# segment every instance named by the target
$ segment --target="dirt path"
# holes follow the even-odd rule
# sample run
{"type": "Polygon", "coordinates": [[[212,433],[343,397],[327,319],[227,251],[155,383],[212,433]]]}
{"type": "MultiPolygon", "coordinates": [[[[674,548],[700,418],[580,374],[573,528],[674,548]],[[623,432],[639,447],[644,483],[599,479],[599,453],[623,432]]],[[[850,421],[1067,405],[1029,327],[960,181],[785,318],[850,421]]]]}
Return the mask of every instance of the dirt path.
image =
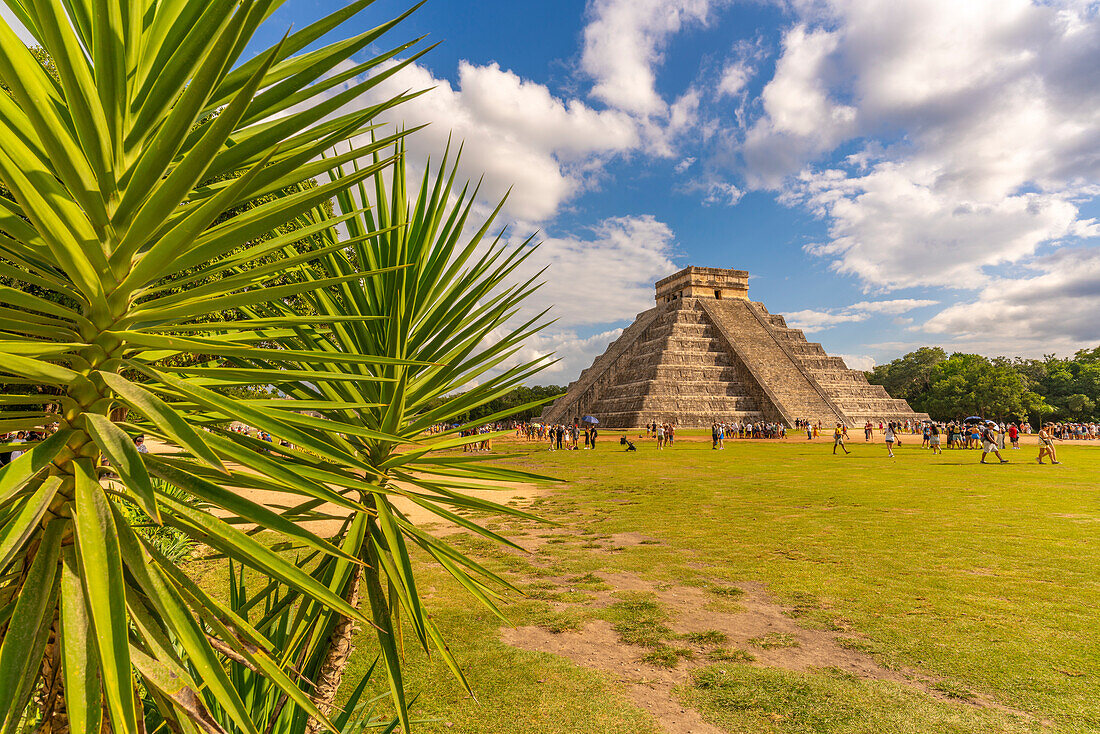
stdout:
{"type": "MultiPolygon", "coordinates": [[[[487,489],[481,490],[465,490],[461,493],[472,498],[488,500],[502,504],[525,508],[534,500],[547,494],[550,490],[549,486],[515,482],[483,482],[487,489]]],[[[444,535],[461,530],[460,526],[436,515],[412,501],[401,497],[392,499],[392,504],[416,525],[434,524],[433,532],[437,535],[444,535]]],[[[302,497],[281,492],[248,488],[237,488],[239,495],[277,511],[303,501],[302,497]]],[[[345,510],[327,502],[316,509],[319,513],[339,515],[342,519],[326,519],[306,521],[299,523],[321,537],[331,537],[339,531],[345,510]]],[[[156,440],[148,439],[146,443],[151,453],[169,452],[173,449],[156,440]]],[[[234,469],[244,472],[251,471],[239,465],[231,464],[234,469]]],[[[403,489],[412,489],[410,485],[400,482],[395,485],[403,489]]],[[[246,525],[236,526],[245,530],[255,526],[246,525]]],[[[214,511],[216,515],[225,513],[214,511]]],[[[453,508],[444,506],[454,512],[453,508]]]]}
{"type": "MultiPolygon", "coordinates": [[[[935,688],[936,680],[913,670],[893,670],[880,665],[870,655],[851,648],[850,643],[858,639],[850,634],[803,628],[791,614],[794,610],[781,606],[769,595],[763,583],[745,582],[734,585],[741,593],[736,597],[735,611],[716,611],[715,596],[702,588],[650,582],[630,573],[597,573],[612,588],[592,593],[595,598],[584,603],[586,607],[608,607],[618,599],[617,592],[639,592],[653,594],[661,606],[670,613],[669,625],[674,633],[718,631],[728,638],[723,646],[747,652],[756,659],[747,664],[803,672],[833,667],[862,679],[884,681],[914,688],[937,699],[958,705],[990,708],[1034,721],[1030,714],[1003,706],[979,694],[966,701],[951,697],[935,688]],[[749,641],[768,638],[785,640],[785,646],[766,649],[749,641]]],[[[610,623],[600,620],[587,622],[580,630],[554,633],[537,626],[502,629],[500,635],[504,643],[526,650],[558,654],[581,666],[607,672],[625,687],[636,704],[653,715],[666,734],[723,734],[721,730],[706,722],[697,711],[681,705],[674,689],[691,683],[693,671],[710,664],[702,654],[671,668],[648,664],[641,660],[647,649],[622,642],[610,623]]],[[[568,584],[566,579],[543,578],[539,580],[568,584]]],[[[570,605],[556,604],[560,611],[570,605]]]]}

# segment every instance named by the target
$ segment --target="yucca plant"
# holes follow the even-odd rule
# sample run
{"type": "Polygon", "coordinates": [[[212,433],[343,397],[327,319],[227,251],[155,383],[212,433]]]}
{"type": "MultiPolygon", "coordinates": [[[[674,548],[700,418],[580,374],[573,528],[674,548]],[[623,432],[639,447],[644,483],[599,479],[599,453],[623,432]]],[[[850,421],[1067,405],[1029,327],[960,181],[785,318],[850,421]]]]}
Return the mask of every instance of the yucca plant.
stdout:
{"type": "MultiPolygon", "coordinates": [[[[245,569],[230,563],[228,570],[229,608],[268,638],[304,686],[308,687],[324,657],[325,637],[331,610],[275,583],[247,581],[245,569]]],[[[227,663],[228,674],[258,729],[266,734],[304,734],[310,721],[305,710],[289,704],[287,694],[260,670],[239,658],[228,658],[227,663]]],[[[378,663],[377,656],[339,709],[331,715],[332,724],[340,734],[389,734],[401,724],[397,716],[380,714],[389,695],[370,693],[378,663]]],[[[295,562],[297,566],[327,585],[332,576],[334,558],[313,552],[295,562]]],[[[146,727],[154,733],[162,723],[155,708],[147,703],[146,727]]],[[[232,725],[215,701],[210,701],[211,715],[226,727],[232,725]]]]}
{"type": "MultiPolygon", "coordinates": [[[[334,246],[325,248],[323,272],[304,271],[319,287],[303,295],[314,313],[332,321],[331,335],[296,327],[274,337],[289,355],[324,355],[301,360],[295,371],[312,370],[308,378],[283,381],[278,388],[297,402],[313,406],[322,417],[311,420],[334,451],[355,455],[356,463],[345,468],[319,456],[316,475],[358,506],[354,509],[336,508],[349,521],[342,548],[362,564],[335,559],[331,588],[353,604],[361,598],[370,610],[397,714],[407,726],[407,706],[401,678],[402,616],[420,645],[439,654],[464,685],[466,680],[419,596],[409,548],[417,548],[446,569],[478,600],[499,614],[494,598],[511,585],[411,521],[393,501],[398,497],[494,542],[514,544],[466,516],[465,511],[531,517],[518,509],[471,496],[466,492],[516,481],[545,481],[545,477],[483,463],[484,458],[454,450],[486,436],[461,436],[459,427],[426,435],[436,425],[454,425],[461,415],[510,391],[546,365],[544,359],[508,364],[527,337],[542,326],[542,314],[512,325],[538,277],[517,277],[532,249],[529,241],[513,248],[488,235],[499,208],[483,222],[471,221],[476,191],[455,186],[456,171],[445,154],[436,171],[426,171],[418,187],[407,190],[405,158],[399,154],[393,167],[384,171],[374,162],[369,180],[361,182],[363,169],[333,160],[332,180],[356,182],[337,195],[337,213],[331,218],[319,209],[313,214],[316,221],[339,221],[347,231],[348,248],[338,248],[335,228],[326,231],[334,246]],[[382,353],[405,361],[386,364],[370,364],[358,357],[382,353]]],[[[318,671],[316,696],[323,705],[333,700],[351,649],[351,617],[332,627],[327,660],[318,671]]],[[[286,305],[272,304],[251,309],[256,319],[278,323],[294,314],[286,305]]],[[[319,497],[302,504],[286,517],[314,518],[323,501],[319,497]]],[[[519,406],[463,428],[493,423],[531,406],[519,406]]],[[[261,369],[264,364],[245,356],[233,359],[239,368],[261,369]]],[[[290,460],[295,453],[275,446],[272,451],[290,460]]]]}
{"type": "MultiPolygon", "coordinates": [[[[359,512],[369,508],[332,490],[313,466],[318,459],[366,472],[372,465],[294,411],[318,406],[232,400],[224,388],[330,378],[320,355],[265,348],[270,321],[215,322],[217,339],[192,334],[186,325],[207,314],[373,276],[357,273],[263,287],[288,269],[316,258],[318,251],[286,257],[286,246],[331,226],[324,221],[284,236],[261,238],[391,164],[380,157],[348,177],[284,192],[332,167],[318,155],[340,141],[370,129],[373,119],[406,96],[351,112],[340,111],[403,64],[379,72],[379,65],[410,47],[407,43],[360,63],[344,63],[384,35],[400,18],[317,49],[312,46],[371,3],[357,0],[245,61],[241,53],[282,0],[3,0],[55,63],[59,81],[53,80],[7,24],[0,20],[0,76],[12,95],[0,94],[0,180],[9,195],[0,197],[0,273],[25,287],[0,287],[0,367],[7,385],[45,385],[57,392],[55,413],[37,396],[0,395],[0,404],[27,408],[3,414],[0,432],[57,422],[57,430],[0,471],[0,732],[16,731],[29,715],[41,731],[133,733],[144,730],[136,690],[144,691],[175,731],[224,732],[203,701],[216,701],[235,731],[258,732],[225,669],[225,655],[245,660],[287,693],[290,703],[329,725],[264,634],[193,583],[184,570],[127,525],[116,500],[136,503],[154,522],[166,524],[309,599],[366,624],[367,618],[331,589],[236,526],[245,521],[285,534],[304,546],[356,566],[358,559],[235,491],[244,478],[296,498],[311,497],[359,512]],[[200,430],[205,421],[261,417],[268,431],[303,450],[278,462],[238,436],[200,430]],[[239,369],[165,367],[165,358],[182,352],[253,358],[264,366],[239,369]],[[178,453],[160,459],[136,452],[130,437],[140,431],[173,445],[178,453]],[[209,513],[158,489],[152,474],[219,510],[209,513]],[[165,280],[185,271],[208,278],[185,290],[165,280]],[[101,484],[102,456],[121,479],[114,490],[101,484]],[[115,406],[129,407],[130,423],[116,424],[107,417],[115,406]]],[[[287,333],[319,333],[335,319],[294,313],[279,317],[287,333]]],[[[324,361],[354,365],[405,364],[380,352],[324,355],[324,361]]],[[[340,156],[343,163],[394,141],[390,138],[340,156]]]]}

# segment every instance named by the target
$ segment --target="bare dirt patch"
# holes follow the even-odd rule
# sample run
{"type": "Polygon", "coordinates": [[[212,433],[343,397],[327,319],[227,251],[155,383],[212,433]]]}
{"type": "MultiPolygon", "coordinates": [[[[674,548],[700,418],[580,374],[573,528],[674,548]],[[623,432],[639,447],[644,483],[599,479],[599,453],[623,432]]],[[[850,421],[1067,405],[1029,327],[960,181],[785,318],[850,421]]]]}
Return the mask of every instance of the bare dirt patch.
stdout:
{"type": "MultiPolygon", "coordinates": [[[[1028,718],[1029,714],[1001,705],[976,693],[963,701],[936,688],[937,680],[913,670],[894,670],[880,665],[872,656],[853,647],[851,634],[803,628],[791,615],[792,610],[775,602],[762,583],[742,582],[732,586],[744,593],[735,596],[736,607],[720,612],[719,596],[704,588],[650,582],[633,574],[605,572],[597,575],[612,588],[593,592],[587,607],[609,607],[623,592],[648,593],[669,612],[669,628],[677,634],[716,632],[725,636],[725,646],[750,653],[753,666],[808,672],[824,668],[839,669],[862,679],[891,682],[917,689],[937,699],[957,704],[991,708],[1028,718]],[[782,645],[760,644],[767,640],[784,640],[782,645]]],[[[673,689],[690,683],[692,671],[709,664],[705,656],[683,661],[671,668],[644,663],[645,648],[623,642],[608,621],[590,621],[578,630],[554,633],[537,626],[501,629],[501,638],[505,643],[523,649],[558,654],[582,666],[604,671],[626,686],[633,700],[656,718],[663,730],[671,734],[712,733],[721,731],[704,721],[698,712],[680,705],[673,689]]],[[[569,605],[555,604],[560,611],[569,605]]]]}
{"type": "Polygon", "coordinates": [[[672,689],[686,681],[683,671],[658,667],[640,662],[638,648],[622,644],[609,622],[600,620],[587,623],[580,631],[555,634],[540,627],[504,628],[501,634],[502,641],[517,648],[560,655],[582,666],[607,672],[624,685],[635,704],[652,714],[666,733],[673,734],[723,734],[721,730],[708,723],[693,709],[684,707],[677,700],[672,689]]]}

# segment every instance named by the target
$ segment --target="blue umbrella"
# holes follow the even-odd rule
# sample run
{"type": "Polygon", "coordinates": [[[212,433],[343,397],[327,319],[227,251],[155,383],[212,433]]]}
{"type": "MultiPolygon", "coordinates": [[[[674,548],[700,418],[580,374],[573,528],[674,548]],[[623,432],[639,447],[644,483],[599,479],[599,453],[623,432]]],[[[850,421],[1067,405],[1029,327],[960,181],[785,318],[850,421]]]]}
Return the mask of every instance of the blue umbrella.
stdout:
{"type": "Polygon", "coordinates": [[[599,424],[599,420],[593,416],[589,415],[583,417],[581,421],[594,424],[599,424]]]}
{"type": "Polygon", "coordinates": [[[986,420],[979,416],[971,416],[964,419],[964,422],[982,422],[986,420]]]}

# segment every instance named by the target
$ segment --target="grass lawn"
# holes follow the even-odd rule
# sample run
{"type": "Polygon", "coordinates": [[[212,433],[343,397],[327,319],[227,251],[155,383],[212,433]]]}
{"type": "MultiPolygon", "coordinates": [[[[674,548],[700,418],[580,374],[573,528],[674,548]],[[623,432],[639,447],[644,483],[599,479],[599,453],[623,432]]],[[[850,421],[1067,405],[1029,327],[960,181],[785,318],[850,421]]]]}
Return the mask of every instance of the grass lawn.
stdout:
{"type": "MultiPolygon", "coordinates": [[[[1010,465],[979,466],[977,451],[948,451],[937,457],[908,439],[891,461],[881,443],[850,442],[853,455],[833,457],[830,443],[731,441],[724,451],[711,451],[709,441],[684,441],[660,453],[644,439],[637,453],[622,453],[615,438],[606,438],[595,451],[547,452],[544,444],[498,444],[494,449],[518,454],[503,461],[568,480],[533,502],[533,510],[561,527],[508,521],[492,524],[534,551],[521,555],[460,534],[451,539],[530,594],[503,606],[527,643],[517,646],[502,642],[502,623],[466,596],[444,573],[421,562],[427,599],[467,672],[480,703],[471,702],[438,660],[428,660],[406,640],[411,684],[425,732],[606,732],[703,731],[668,724],[700,715],[713,732],[1100,732],[1100,506],[1100,446],[1059,444],[1061,466],[1037,466],[1034,446],[1006,452],[1010,465]],[[737,640],[738,620],[752,620],[752,599],[766,606],[774,630],[737,640]],[[819,665],[804,664],[809,654],[811,642],[826,652],[819,665]],[[644,704],[645,695],[668,698],[664,713],[644,704]],[[856,657],[833,664],[828,652],[844,649],[856,657]],[[858,672],[863,657],[876,674],[858,672]]],[[[349,680],[374,658],[369,635],[362,635],[349,680]]]]}

